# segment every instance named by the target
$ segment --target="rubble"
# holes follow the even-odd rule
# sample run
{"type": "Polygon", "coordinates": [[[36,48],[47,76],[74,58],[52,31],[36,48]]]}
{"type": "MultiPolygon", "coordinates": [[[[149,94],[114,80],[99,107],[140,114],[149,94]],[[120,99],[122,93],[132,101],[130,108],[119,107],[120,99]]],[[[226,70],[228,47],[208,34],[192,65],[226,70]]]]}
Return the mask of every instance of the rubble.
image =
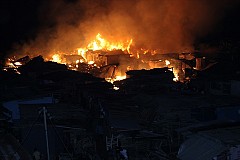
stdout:
{"type": "MultiPolygon", "coordinates": [[[[2,92],[1,99],[3,103],[9,105],[18,103],[19,115],[19,119],[13,119],[19,130],[25,136],[30,126],[34,125],[32,130],[28,137],[19,136],[19,140],[27,138],[29,141],[22,145],[30,151],[34,144],[28,143],[34,139],[34,134],[40,136],[44,134],[42,116],[39,112],[43,106],[47,108],[49,115],[47,122],[49,126],[49,138],[56,141],[50,141],[50,147],[57,146],[56,150],[49,153],[51,157],[60,152],[62,157],[74,157],[82,159],[88,157],[110,157],[111,153],[117,154],[119,148],[123,148],[127,151],[129,159],[149,158],[162,159],[175,159],[178,155],[178,151],[180,147],[184,142],[182,130],[187,128],[190,132],[192,126],[196,128],[197,124],[205,122],[216,121],[216,117],[229,120],[229,117],[219,116],[224,112],[223,105],[234,106],[240,103],[238,98],[231,94],[216,96],[206,88],[210,82],[224,79],[220,72],[216,72],[217,63],[213,62],[208,62],[205,58],[205,63],[200,65],[198,61],[189,54],[178,55],[174,54],[170,56],[155,54],[151,59],[146,55],[149,59],[142,62],[142,58],[137,59],[132,57],[128,54],[118,51],[105,52],[99,51],[89,51],[88,56],[93,58],[99,66],[82,62],[75,62],[72,66],[77,67],[76,70],[70,67],[70,63],[65,65],[54,62],[46,61],[40,56],[34,58],[17,68],[20,74],[9,71],[2,71],[3,75],[0,79],[3,82],[1,88],[2,92]],[[120,62],[134,60],[135,64],[131,65],[132,69],[126,70],[126,64],[123,68],[120,62]],[[176,75],[173,67],[178,68],[178,78],[184,80],[181,82],[172,81],[176,75]],[[118,82],[116,76],[121,72],[126,72],[126,77],[118,82]],[[146,69],[137,70],[136,64],[142,64],[146,65],[146,69]],[[46,96],[51,97],[52,101],[47,104],[42,98],[46,96]],[[111,84],[105,80],[106,76],[112,79],[111,84]],[[158,67],[150,69],[148,65],[158,67]],[[96,59],[101,58],[105,63],[96,59]],[[41,98],[40,103],[35,100],[41,98]],[[113,90],[115,86],[119,90],[113,90]],[[37,123],[32,123],[37,119],[37,123]],[[179,74],[183,74],[182,78],[179,74]],[[218,117],[215,113],[219,113],[218,117]]],[[[233,84],[237,86],[238,77],[231,77],[236,73],[226,71],[225,75],[232,80],[235,80],[233,84]]],[[[41,144],[41,151],[46,154],[45,151],[44,139],[39,139],[39,144],[41,144]]],[[[80,56],[65,56],[69,61],[83,58],[80,56]]],[[[233,91],[237,95],[237,88],[233,91]]]]}

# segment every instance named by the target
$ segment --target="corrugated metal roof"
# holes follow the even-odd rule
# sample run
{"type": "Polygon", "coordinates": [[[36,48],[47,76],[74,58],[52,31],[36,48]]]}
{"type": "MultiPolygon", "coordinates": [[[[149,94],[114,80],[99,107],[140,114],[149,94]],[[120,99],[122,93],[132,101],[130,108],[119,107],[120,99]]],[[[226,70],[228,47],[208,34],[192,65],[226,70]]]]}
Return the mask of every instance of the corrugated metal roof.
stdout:
{"type": "Polygon", "coordinates": [[[204,134],[219,140],[220,141],[225,144],[234,145],[239,145],[240,143],[240,127],[227,127],[229,128],[224,128],[214,129],[206,131],[203,131],[199,133],[204,134]]]}
{"type": "Polygon", "coordinates": [[[2,133],[0,136],[0,159],[3,160],[18,160],[22,159],[27,160],[31,160],[31,158],[30,154],[27,153],[20,144],[12,135],[8,134],[6,134],[2,133]]]}
{"type": "Polygon", "coordinates": [[[178,154],[178,158],[179,158],[182,160],[210,160],[214,157],[218,155],[227,149],[224,144],[223,144],[219,141],[216,139],[207,136],[199,135],[201,134],[197,134],[192,136],[182,144],[178,154]]]}

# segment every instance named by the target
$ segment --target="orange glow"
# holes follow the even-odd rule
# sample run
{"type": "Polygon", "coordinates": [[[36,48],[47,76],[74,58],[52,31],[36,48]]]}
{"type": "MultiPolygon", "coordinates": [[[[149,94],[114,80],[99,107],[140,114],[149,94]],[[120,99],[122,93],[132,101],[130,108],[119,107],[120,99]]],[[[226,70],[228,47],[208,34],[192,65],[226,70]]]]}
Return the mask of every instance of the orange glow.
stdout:
{"type": "Polygon", "coordinates": [[[166,66],[170,65],[170,61],[169,60],[165,60],[165,62],[166,66]]]}
{"type": "Polygon", "coordinates": [[[92,65],[93,63],[94,65],[94,61],[89,61],[88,64],[92,65]]]}
{"type": "Polygon", "coordinates": [[[117,42],[110,42],[102,37],[100,33],[98,33],[95,38],[95,39],[89,42],[86,48],[78,48],[78,54],[82,56],[87,63],[89,63],[89,61],[93,61],[87,58],[87,52],[92,50],[93,51],[101,50],[106,51],[110,51],[117,50],[128,51],[126,52],[130,53],[130,48],[133,41],[132,39],[128,40],[124,42],[119,41],[117,42]]]}
{"type": "Polygon", "coordinates": [[[58,54],[54,54],[52,57],[51,61],[59,63],[62,63],[62,59],[60,55],[58,54]]]}
{"type": "Polygon", "coordinates": [[[115,80],[118,81],[125,79],[126,79],[126,75],[122,76],[116,76],[115,80]]]}
{"type": "Polygon", "coordinates": [[[126,75],[122,76],[117,76],[114,78],[106,78],[105,80],[108,82],[113,83],[115,81],[119,81],[125,79],[126,79],[126,75]]]}
{"type": "Polygon", "coordinates": [[[80,63],[85,63],[92,66],[99,68],[103,67],[104,65],[108,65],[108,57],[103,56],[110,51],[121,50],[120,54],[130,54],[129,57],[133,59],[139,59],[133,62],[135,63],[139,63],[138,65],[134,65],[128,62],[126,62],[130,64],[124,64],[119,71],[113,70],[115,71],[108,71],[113,73],[111,74],[107,74],[103,76],[107,81],[112,83],[115,81],[126,79],[126,75],[124,75],[125,72],[130,70],[137,69],[147,69],[167,67],[171,68],[174,75],[175,76],[174,81],[179,81],[178,69],[176,69],[177,65],[172,59],[159,60],[157,61],[151,60],[150,56],[157,54],[159,54],[161,50],[157,50],[141,48],[136,48],[136,46],[133,46],[133,39],[129,38],[124,41],[120,39],[119,41],[115,39],[110,41],[111,40],[105,39],[99,32],[93,39],[87,42],[85,47],[75,49],[77,50],[78,59],[77,58],[71,62],[64,57],[65,54],[61,52],[55,52],[50,59],[51,61],[59,63],[66,64],[70,70],[81,70],[80,63]],[[68,64],[65,63],[68,62],[68,64]]]}
{"type": "Polygon", "coordinates": [[[113,89],[115,90],[119,90],[119,87],[114,86],[113,89]]]}
{"type": "Polygon", "coordinates": [[[86,54],[86,53],[88,50],[84,48],[78,48],[77,51],[78,51],[78,55],[80,55],[85,59],[83,60],[87,61],[86,54]]]}
{"type": "Polygon", "coordinates": [[[177,70],[173,68],[173,72],[174,76],[173,81],[178,82],[176,81],[180,81],[179,80],[178,70],[177,70]]]}
{"type": "Polygon", "coordinates": [[[20,62],[15,62],[14,65],[21,66],[23,64],[20,62]]]}
{"type": "Polygon", "coordinates": [[[118,42],[112,43],[108,41],[103,38],[102,37],[100,33],[99,32],[96,36],[96,39],[90,42],[87,47],[88,50],[94,50],[92,51],[101,50],[110,50],[108,51],[116,50],[120,49],[124,51],[127,50],[128,52],[132,43],[132,39],[125,42],[126,43],[120,42],[118,42]]]}

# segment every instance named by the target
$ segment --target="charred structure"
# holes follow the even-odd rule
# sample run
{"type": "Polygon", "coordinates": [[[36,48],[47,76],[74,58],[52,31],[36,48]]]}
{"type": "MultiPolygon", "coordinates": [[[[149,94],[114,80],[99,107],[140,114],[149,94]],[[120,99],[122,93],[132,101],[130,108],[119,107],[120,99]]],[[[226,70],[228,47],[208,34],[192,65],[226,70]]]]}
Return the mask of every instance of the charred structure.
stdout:
{"type": "Polygon", "coordinates": [[[17,0],[10,1],[2,0],[0,4],[0,24],[9,23],[8,31],[4,29],[0,36],[5,34],[7,38],[1,37],[0,54],[0,159],[7,160],[34,159],[93,160],[97,159],[102,160],[147,160],[151,159],[172,160],[212,159],[217,160],[227,159],[231,160],[239,159],[240,145],[240,120],[239,116],[240,104],[240,61],[239,24],[232,23],[237,20],[239,14],[235,15],[233,19],[229,18],[229,14],[239,13],[239,1],[235,0],[228,1],[208,0],[120,0],[27,0],[23,3],[17,0]],[[2,48],[12,35],[14,43],[9,51],[2,54],[2,48]],[[30,30],[31,22],[26,19],[27,15],[34,17],[35,29],[30,30]],[[232,35],[224,31],[229,27],[232,35]],[[26,37],[22,39],[18,36],[25,34],[26,37]],[[25,5],[28,9],[18,8],[25,5]],[[29,13],[29,7],[35,14],[29,13]],[[15,11],[11,14],[9,10],[15,11]]]}

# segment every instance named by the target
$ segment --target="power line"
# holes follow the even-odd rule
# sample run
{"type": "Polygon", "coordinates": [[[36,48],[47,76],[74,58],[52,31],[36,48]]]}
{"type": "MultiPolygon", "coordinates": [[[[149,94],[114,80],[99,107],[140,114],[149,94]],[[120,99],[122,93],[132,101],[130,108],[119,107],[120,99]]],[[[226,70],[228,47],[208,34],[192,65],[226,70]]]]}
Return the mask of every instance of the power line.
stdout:
{"type": "Polygon", "coordinates": [[[10,155],[10,160],[12,160],[12,159],[14,156],[20,149],[25,142],[29,136],[29,135],[32,130],[34,126],[34,124],[35,126],[38,121],[42,113],[40,110],[38,117],[37,118],[32,124],[26,135],[24,139],[20,144],[17,149],[13,154],[14,155],[10,155]]]}
{"type": "Polygon", "coordinates": [[[49,119],[54,130],[56,134],[60,140],[66,150],[71,158],[73,160],[72,156],[65,144],[60,136],[57,131],[55,126],[52,121],[52,119],[49,115],[49,119]]]}

